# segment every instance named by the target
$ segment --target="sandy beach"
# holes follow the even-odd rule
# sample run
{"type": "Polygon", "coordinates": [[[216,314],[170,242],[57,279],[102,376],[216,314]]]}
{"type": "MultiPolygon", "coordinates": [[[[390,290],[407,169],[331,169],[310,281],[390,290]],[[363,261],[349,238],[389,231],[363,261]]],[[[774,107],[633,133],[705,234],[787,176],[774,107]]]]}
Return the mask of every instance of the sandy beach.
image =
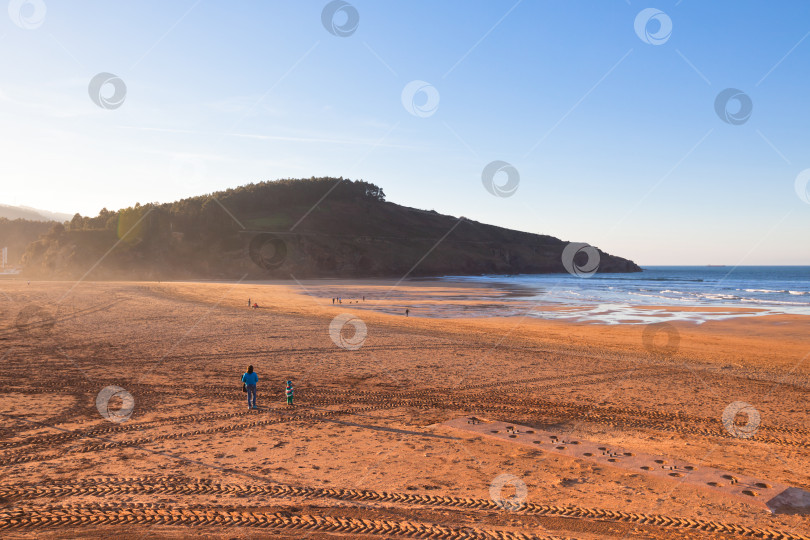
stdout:
{"type": "Polygon", "coordinates": [[[808,317],[792,315],[743,316],[700,324],[682,323],[599,325],[525,316],[538,307],[505,300],[497,290],[468,283],[316,280],[296,283],[80,283],[7,281],[2,283],[0,407],[0,529],[5,537],[142,536],[240,538],[412,537],[417,538],[806,538],[810,531],[808,509],[771,512],[767,504],[777,486],[810,490],[810,454],[808,317]],[[248,410],[239,380],[248,363],[259,373],[258,410],[248,410]],[[714,487],[689,476],[692,471],[719,471],[733,479],[714,487]],[[516,430],[493,435],[473,430],[500,422],[516,430]],[[289,408],[284,401],[284,381],[295,383],[295,403],[289,408]],[[722,421],[735,402],[749,405],[748,413],[722,421]],[[735,476],[752,479],[745,495],[735,491],[735,476]],[[574,447],[592,444],[604,454],[587,456],[574,447]],[[648,471],[685,462],[662,476],[648,471]],[[541,434],[546,440],[521,444],[522,437],[541,434]],[[497,316],[477,316],[484,309],[497,316]]]}

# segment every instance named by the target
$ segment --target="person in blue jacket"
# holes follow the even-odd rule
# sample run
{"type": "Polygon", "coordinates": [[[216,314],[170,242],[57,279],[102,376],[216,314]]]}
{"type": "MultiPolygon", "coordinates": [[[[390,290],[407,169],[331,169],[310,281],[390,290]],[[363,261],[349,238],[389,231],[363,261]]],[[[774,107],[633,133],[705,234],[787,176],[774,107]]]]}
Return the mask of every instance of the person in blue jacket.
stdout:
{"type": "Polygon", "coordinates": [[[256,405],[256,390],[258,379],[258,375],[254,371],[253,365],[249,365],[246,373],[244,373],[241,380],[245,384],[247,395],[248,409],[259,409],[256,405]]]}

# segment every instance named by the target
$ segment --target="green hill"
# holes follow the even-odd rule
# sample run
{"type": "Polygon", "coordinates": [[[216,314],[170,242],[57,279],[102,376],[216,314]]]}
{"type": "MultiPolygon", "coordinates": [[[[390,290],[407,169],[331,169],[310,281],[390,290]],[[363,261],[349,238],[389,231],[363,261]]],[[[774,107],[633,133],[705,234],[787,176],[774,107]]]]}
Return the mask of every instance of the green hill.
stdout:
{"type": "MultiPolygon", "coordinates": [[[[257,183],[172,203],[140,205],[115,212],[104,210],[96,217],[74,216],[67,226],[56,225],[27,248],[23,258],[26,275],[47,278],[77,278],[92,269],[87,279],[178,279],[191,278],[238,279],[332,277],[383,277],[564,272],[561,256],[567,243],[552,237],[521,232],[386,202],[382,189],[367,182],[329,178],[257,183]]],[[[599,272],[641,271],[634,262],[599,251],[599,272]]]]}

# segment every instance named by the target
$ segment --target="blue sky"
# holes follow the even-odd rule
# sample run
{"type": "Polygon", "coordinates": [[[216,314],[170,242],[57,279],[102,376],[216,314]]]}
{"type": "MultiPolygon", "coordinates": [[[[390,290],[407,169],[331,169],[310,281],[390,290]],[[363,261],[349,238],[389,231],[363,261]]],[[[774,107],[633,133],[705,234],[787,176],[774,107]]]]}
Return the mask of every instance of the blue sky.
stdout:
{"type": "MultiPolygon", "coordinates": [[[[163,202],[262,180],[329,175],[371,181],[383,187],[390,201],[508,227],[589,243],[644,264],[810,264],[810,206],[795,192],[796,175],[810,167],[810,70],[810,3],[717,1],[466,1],[351,2],[360,19],[356,31],[345,37],[330,34],[321,22],[325,1],[229,2],[211,0],[117,2],[44,0],[45,16],[36,5],[22,5],[22,17],[0,16],[0,171],[3,187],[1,202],[87,215],[140,202],[163,202]],[[495,197],[482,186],[482,169],[495,159],[510,163],[520,173],[520,186],[511,197],[495,197]],[[91,101],[87,84],[99,72],[113,73],[126,84],[126,96],[120,108],[104,109],[91,101]],[[739,88],[753,103],[751,118],[739,125],[726,124],[715,111],[715,97],[726,88],[739,88]],[[672,33],[659,45],[647,43],[633,29],[638,13],[652,6],[672,21],[672,33]],[[420,118],[403,107],[402,90],[414,79],[430,83],[439,97],[438,108],[420,118]]],[[[644,28],[655,37],[659,23],[652,19],[644,28]]]]}

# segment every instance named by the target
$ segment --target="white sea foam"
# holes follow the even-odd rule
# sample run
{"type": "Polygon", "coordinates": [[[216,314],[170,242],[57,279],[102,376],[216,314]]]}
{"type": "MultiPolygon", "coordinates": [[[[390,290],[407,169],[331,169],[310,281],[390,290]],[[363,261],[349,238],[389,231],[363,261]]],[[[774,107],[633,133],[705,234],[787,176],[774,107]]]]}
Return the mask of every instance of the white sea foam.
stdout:
{"type": "Polygon", "coordinates": [[[725,300],[729,300],[740,299],[740,297],[734,295],[715,293],[709,293],[705,294],[698,294],[698,296],[706,299],[725,300]]]}
{"type": "Polygon", "coordinates": [[[772,293],[783,293],[787,291],[781,290],[757,289],[744,289],[745,292],[749,292],[749,293],[753,292],[772,293]]]}
{"type": "Polygon", "coordinates": [[[804,306],[808,306],[808,304],[803,302],[793,302],[772,300],[752,299],[746,298],[742,298],[741,302],[747,303],[768,304],[787,305],[804,306]]]}

